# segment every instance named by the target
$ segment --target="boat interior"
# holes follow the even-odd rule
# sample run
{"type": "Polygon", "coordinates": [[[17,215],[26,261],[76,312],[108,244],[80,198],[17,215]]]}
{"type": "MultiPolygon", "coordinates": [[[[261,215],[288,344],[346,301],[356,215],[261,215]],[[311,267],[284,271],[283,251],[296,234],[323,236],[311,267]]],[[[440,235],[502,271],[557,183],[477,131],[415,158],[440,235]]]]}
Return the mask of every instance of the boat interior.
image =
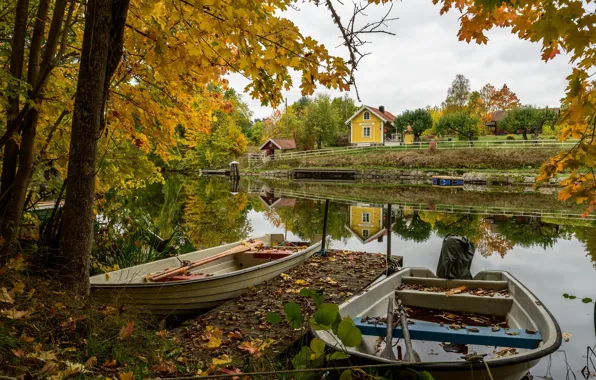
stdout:
{"type": "MultiPolygon", "coordinates": [[[[308,243],[301,242],[293,243],[289,246],[280,245],[284,240],[284,236],[280,234],[272,234],[257,238],[253,241],[262,241],[265,247],[247,252],[238,253],[220,258],[187,271],[188,276],[175,276],[167,279],[168,282],[217,276],[248,268],[253,267],[286,257],[308,247],[308,243]]],[[[146,275],[178,267],[182,263],[199,261],[224,252],[241,244],[237,242],[207,249],[135,266],[104,274],[91,277],[91,285],[98,285],[147,283],[146,275]]]]}
{"type": "MultiPolygon", "coordinates": [[[[361,346],[349,350],[384,361],[379,356],[385,346],[386,324],[377,322],[386,318],[389,298],[394,296],[402,302],[412,324],[409,328],[414,349],[420,355],[422,362],[440,362],[462,360],[462,356],[469,353],[487,354],[487,360],[522,354],[531,350],[540,348],[556,339],[556,326],[549,314],[532,294],[507,272],[484,271],[479,273],[471,280],[452,280],[437,278],[432,271],[424,268],[406,268],[373,285],[360,294],[340,306],[342,316],[351,316],[364,335],[361,346]]],[[[337,338],[326,332],[320,335],[333,346],[337,338]]],[[[403,345],[394,333],[393,346],[403,345]]]]}

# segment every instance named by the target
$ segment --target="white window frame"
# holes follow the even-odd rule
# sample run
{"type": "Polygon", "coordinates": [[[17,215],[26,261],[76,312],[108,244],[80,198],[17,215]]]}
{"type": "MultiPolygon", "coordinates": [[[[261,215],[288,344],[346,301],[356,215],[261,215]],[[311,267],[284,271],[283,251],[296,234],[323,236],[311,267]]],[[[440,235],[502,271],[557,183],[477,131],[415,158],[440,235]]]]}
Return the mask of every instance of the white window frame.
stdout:
{"type": "Polygon", "coordinates": [[[368,212],[363,212],[362,215],[362,223],[370,223],[370,213],[368,212]]]}
{"type": "Polygon", "coordinates": [[[362,229],[362,234],[363,238],[367,239],[368,237],[369,239],[370,233],[369,229],[362,229]]]}
{"type": "Polygon", "coordinates": [[[363,136],[363,137],[370,138],[371,136],[372,131],[372,127],[368,126],[364,126],[362,130],[363,136]],[[364,131],[368,130],[368,134],[364,131]]]}
{"type": "Polygon", "coordinates": [[[368,111],[364,111],[363,116],[363,120],[370,120],[370,112],[368,111]]]}

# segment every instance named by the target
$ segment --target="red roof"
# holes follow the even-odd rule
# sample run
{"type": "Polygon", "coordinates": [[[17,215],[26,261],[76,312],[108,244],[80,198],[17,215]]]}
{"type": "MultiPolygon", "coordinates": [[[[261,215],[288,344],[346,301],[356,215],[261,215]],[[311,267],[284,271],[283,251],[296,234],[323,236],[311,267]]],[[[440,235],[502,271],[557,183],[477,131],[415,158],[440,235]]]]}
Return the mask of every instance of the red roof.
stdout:
{"type": "Polygon", "coordinates": [[[296,149],[296,143],[294,139],[274,139],[270,138],[258,149],[262,150],[267,144],[267,143],[271,141],[274,145],[283,150],[288,149],[296,149]]]}
{"type": "Polygon", "coordinates": [[[392,114],[390,112],[386,111],[383,113],[377,108],[366,106],[368,108],[380,117],[381,117],[389,121],[389,122],[393,122],[394,121],[396,117],[392,114]]]}

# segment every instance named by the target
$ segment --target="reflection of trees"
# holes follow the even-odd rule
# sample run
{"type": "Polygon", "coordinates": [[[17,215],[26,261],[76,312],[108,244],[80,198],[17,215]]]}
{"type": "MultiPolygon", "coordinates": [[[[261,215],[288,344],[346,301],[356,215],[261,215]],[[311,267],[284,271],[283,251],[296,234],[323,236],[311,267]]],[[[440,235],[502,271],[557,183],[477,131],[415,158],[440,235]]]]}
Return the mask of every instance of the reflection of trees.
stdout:
{"type": "Polygon", "coordinates": [[[476,242],[480,236],[480,229],[483,218],[479,215],[469,214],[463,214],[445,213],[425,211],[426,212],[420,212],[420,218],[424,221],[430,223],[432,227],[438,236],[444,237],[449,234],[453,234],[466,237],[470,240],[476,242]]]}
{"type": "MultiPolygon", "coordinates": [[[[318,202],[306,199],[297,199],[294,207],[280,207],[265,213],[265,218],[278,228],[284,226],[301,239],[309,240],[322,233],[324,214],[324,202],[318,202]]],[[[327,233],[334,239],[339,240],[349,236],[349,232],[344,227],[349,221],[349,210],[348,205],[330,202],[329,207],[327,226],[327,233]]]]}
{"type": "Polygon", "coordinates": [[[484,220],[480,226],[480,235],[478,241],[476,241],[476,247],[482,256],[487,257],[495,253],[499,254],[503,259],[508,251],[513,248],[514,244],[503,236],[500,235],[492,230],[490,221],[484,220]]]}
{"type": "Polygon", "coordinates": [[[596,268],[596,227],[590,226],[577,226],[575,227],[571,227],[570,229],[575,235],[578,240],[582,242],[587,252],[587,254],[590,258],[595,268],[596,268]]]}
{"type": "Polygon", "coordinates": [[[184,207],[183,225],[186,235],[197,249],[213,246],[246,238],[250,232],[250,227],[247,216],[249,210],[247,193],[241,193],[233,196],[229,191],[229,185],[227,181],[202,179],[185,183],[184,192],[187,197],[184,207]]]}
{"type": "Polygon", "coordinates": [[[525,247],[529,247],[536,245],[545,249],[553,246],[557,239],[566,236],[563,230],[558,229],[558,225],[543,223],[537,217],[531,217],[528,221],[519,223],[514,218],[496,222],[499,234],[515,244],[525,247]]]}
{"type": "Polygon", "coordinates": [[[428,223],[421,219],[418,211],[414,211],[410,221],[400,216],[397,217],[392,227],[392,231],[394,232],[406,240],[411,240],[417,242],[424,242],[430,238],[432,227],[430,223],[428,223]]]}

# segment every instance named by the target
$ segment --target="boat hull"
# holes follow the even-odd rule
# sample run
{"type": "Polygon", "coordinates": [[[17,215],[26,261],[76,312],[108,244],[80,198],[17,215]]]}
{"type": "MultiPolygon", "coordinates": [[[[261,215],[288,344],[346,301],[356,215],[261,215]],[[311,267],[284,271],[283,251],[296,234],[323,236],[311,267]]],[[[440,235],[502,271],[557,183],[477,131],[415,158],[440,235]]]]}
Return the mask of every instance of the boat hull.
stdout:
{"type": "MultiPolygon", "coordinates": [[[[515,355],[504,357],[487,357],[486,364],[481,362],[469,363],[460,358],[464,354],[443,353],[437,342],[429,344],[421,341],[413,341],[415,349],[421,354],[423,362],[411,363],[384,359],[378,356],[381,350],[378,344],[378,337],[365,335],[361,344],[357,347],[351,348],[343,347],[339,339],[331,332],[313,330],[313,335],[323,340],[328,347],[347,352],[351,357],[352,362],[356,361],[362,364],[386,364],[392,367],[380,369],[380,374],[390,370],[395,377],[411,378],[411,370],[428,372],[436,379],[442,380],[479,379],[512,380],[519,380],[544,357],[557,350],[561,343],[561,333],[558,325],[550,313],[534,295],[517,280],[507,272],[487,271],[478,273],[474,280],[439,280],[430,270],[422,268],[406,268],[369,287],[340,306],[340,315],[349,317],[383,316],[387,309],[387,298],[403,283],[423,283],[428,286],[436,286],[456,288],[465,284],[469,286],[481,284],[484,289],[497,289],[506,287],[511,295],[505,296],[483,297],[466,294],[449,295],[411,290],[401,290],[396,293],[406,306],[426,307],[459,312],[480,312],[476,308],[487,314],[507,316],[511,328],[538,330],[544,338],[536,349],[518,349],[515,355]],[[490,376],[485,366],[490,368],[490,376]]],[[[468,345],[469,353],[480,352],[488,346],[468,345]]]]}
{"type": "MultiPolygon", "coordinates": [[[[138,276],[173,267],[177,261],[171,261],[154,264],[149,268],[143,265],[126,269],[106,275],[117,277],[117,283],[111,284],[105,281],[104,275],[94,276],[91,280],[91,290],[93,298],[105,302],[135,305],[159,315],[171,315],[196,314],[215,307],[230,299],[235,298],[250,288],[270,279],[304,262],[319,249],[319,242],[287,257],[271,261],[244,269],[230,271],[234,258],[230,257],[213,264],[208,269],[216,274],[202,279],[157,283],[150,282],[138,283],[125,280],[127,275],[138,280],[138,276]]],[[[237,242],[219,247],[180,256],[181,260],[189,259],[189,254],[194,261],[198,258],[208,257],[234,247],[241,243],[237,242]]]]}

